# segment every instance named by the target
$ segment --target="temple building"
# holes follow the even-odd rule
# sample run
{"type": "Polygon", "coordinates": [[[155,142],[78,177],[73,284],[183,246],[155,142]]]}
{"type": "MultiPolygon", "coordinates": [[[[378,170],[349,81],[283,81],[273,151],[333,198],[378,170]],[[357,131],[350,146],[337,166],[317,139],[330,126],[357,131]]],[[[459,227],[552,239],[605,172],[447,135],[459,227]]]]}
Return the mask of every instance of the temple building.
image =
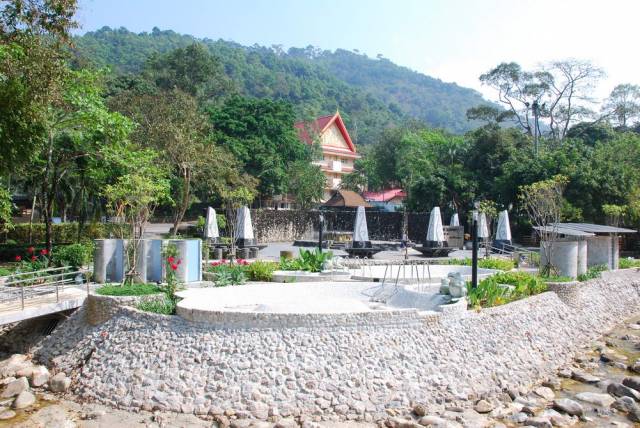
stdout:
{"type": "Polygon", "coordinates": [[[301,122],[294,124],[302,141],[308,144],[318,143],[322,152],[322,157],[312,163],[319,166],[327,178],[323,201],[330,199],[335,190],[339,188],[344,175],[350,173],[354,170],[354,161],[361,156],[357,154],[355,145],[351,139],[339,112],[332,115],[319,117],[311,123],[301,122]]]}

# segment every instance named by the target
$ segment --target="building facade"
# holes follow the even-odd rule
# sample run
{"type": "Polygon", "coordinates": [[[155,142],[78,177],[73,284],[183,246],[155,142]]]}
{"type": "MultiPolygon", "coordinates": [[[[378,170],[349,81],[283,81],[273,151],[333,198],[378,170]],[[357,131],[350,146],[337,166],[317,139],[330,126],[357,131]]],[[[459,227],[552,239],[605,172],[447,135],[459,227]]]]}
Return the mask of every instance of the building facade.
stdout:
{"type": "Polygon", "coordinates": [[[335,190],[339,188],[344,175],[353,172],[355,160],[360,157],[357,153],[356,148],[350,137],[340,114],[337,112],[332,115],[320,117],[311,123],[301,122],[294,124],[302,141],[308,144],[319,144],[321,151],[321,157],[313,162],[321,168],[326,178],[326,184],[323,201],[327,201],[335,190]]]}

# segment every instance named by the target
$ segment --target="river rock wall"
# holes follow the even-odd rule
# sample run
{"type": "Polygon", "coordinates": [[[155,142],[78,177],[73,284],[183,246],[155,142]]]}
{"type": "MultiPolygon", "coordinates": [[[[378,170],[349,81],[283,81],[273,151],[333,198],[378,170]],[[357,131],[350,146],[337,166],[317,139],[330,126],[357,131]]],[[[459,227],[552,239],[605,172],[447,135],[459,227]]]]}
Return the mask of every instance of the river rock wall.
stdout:
{"type": "Polygon", "coordinates": [[[127,409],[168,410],[205,415],[233,414],[240,418],[266,419],[270,417],[307,415],[321,419],[377,420],[386,417],[389,409],[407,410],[415,404],[469,406],[479,398],[493,399],[508,390],[527,389],[550,376],[587,343],[638,311],[640,300],[640,274],[635,270],[618,272],[579,285],[579,289],[563,295],[564,302],[553,291],[496,308],[439,315],[439,322],[402,325],[363,325],[355,327],[333,327],[226,330],[173,317],[150,314],[123,307],[109,320],[98,326],[88,325],[84,308],[78,311],[40,345],[36,356],[58,369],[73,373],[75,394],[83,398],[127,409]]]}

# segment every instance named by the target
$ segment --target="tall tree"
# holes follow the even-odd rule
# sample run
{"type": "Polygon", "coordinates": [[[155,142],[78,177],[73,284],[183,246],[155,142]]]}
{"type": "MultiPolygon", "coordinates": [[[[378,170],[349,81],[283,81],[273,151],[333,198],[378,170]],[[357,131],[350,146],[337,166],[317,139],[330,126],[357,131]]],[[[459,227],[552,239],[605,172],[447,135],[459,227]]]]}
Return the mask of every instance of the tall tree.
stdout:
{"type": "Polygon", "coordinates": [[[631,121],[640,118],[640,86],[631,84],[619,84],[614,88],[605,102],[603,108],[606,115],[612,118],[614,123],[623,128],[632,125],[631,121]]]}
{"type": "Polygon", "coordinates": [[[560,140],[565,138],[567,132],[572,124],[592,114],[589,108],[594,101],[589,95],[595,83],[604,76],[604,72],[589,62],[576,60],[563,60],[550,63],[531,71],[523,70],[518,63],[502,63],[488,72],[480,76],[480,82],[498,91],[498,100],[505,105],[519,126],[527,135],[536,136],[540,128],[538,118],[545,120],[549,128],[549,134],[553,139],[560,140]]]}

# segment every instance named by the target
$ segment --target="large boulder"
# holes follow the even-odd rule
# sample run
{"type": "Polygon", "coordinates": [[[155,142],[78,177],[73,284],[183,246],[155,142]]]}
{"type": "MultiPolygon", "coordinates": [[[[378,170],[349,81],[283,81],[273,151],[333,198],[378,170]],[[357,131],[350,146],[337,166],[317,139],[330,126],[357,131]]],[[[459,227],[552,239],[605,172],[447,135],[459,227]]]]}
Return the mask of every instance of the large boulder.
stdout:
{"type": "Polygon", "coordinates": [[[602,393],[583,392],[577,394],[576,397],[579,400],[587,403],[601,407],[609,407],[615,400],[611,395],[602,393]]]}
{"type": "Polygon", "coordinates": [[[628,377],[623,380],[622,384],[628,387],[640,392],[640,377],[628,377]]]}
{"type": "Polygon", "coordinates": [[[568,414],[572,416],[583,416],[584,411],[581,405],[577,402],[573,400],[566,398],[560,398],[553,401],[553,407],[558,410],[568,414]]]}
{"type": "Polygon", "coordinates": [[[612,382],[607,388],[607,392],[617,397],[624,397],[624,396],[632,398],[636,401],[640,401],[640,392],[636,391],[636,390],[617,382],[612,382]]]}
{"type": "Polygon", "coordinates": [[[36,403],[36,398],[34,394],[29,391],[22,391],[17,397],[12,406],[16,409],[23,409],[31,406],[36,403]]]}
{"type": "Polygon", "coordinates": [[[67,377],[64,372],[59,372],[49,380],[49,389],[53,392],[66,392],[69,388],[71,383],[71,379],[67,377]]]}
{"type": "Polygon", "coordinates": [[[29,385],[28,381],[26,377],[22,377],[15,380],[8,384],[5,388],[0,395],[0,398],[9,398],[14,397],[25,391],[29,390],[29,385]]]}
{"type": "Polygon", "coordinates": [[[5,377],[15,376],[17,372],[25,369],[33,365],[28,359],[26,355],[20,354],[14,354],[9,358],[1,362],[0,363],[0,377],[4,378],[5,377]]]}
{"type": "Polygon", "coordinates": [[[50,375],[48,369],[44,366],[36,366],[32,371],[30,381],[32,387],[41,387],[49,381],[50,375]]]}

